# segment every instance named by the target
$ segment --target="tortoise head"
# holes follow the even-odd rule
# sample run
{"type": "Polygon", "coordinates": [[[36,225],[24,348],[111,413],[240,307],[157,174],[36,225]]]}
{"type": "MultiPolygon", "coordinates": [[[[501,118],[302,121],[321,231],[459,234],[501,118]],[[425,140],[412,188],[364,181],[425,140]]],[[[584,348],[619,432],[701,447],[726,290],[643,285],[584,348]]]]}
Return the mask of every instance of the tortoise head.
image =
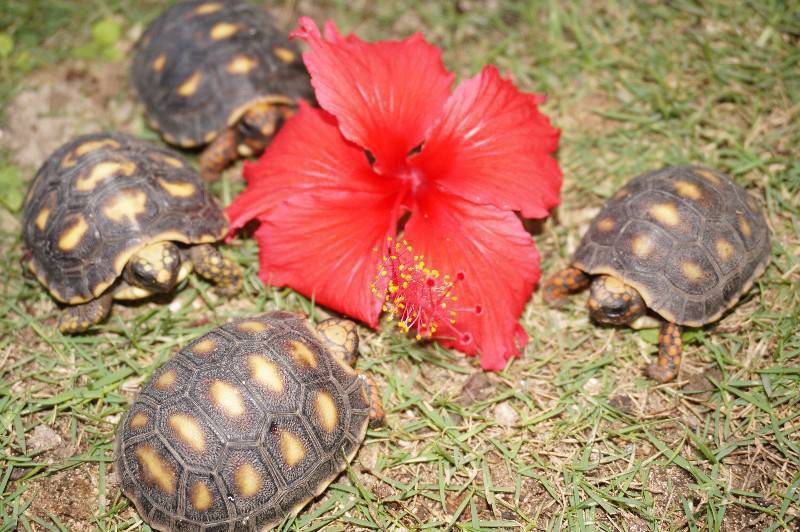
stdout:
{"type": "Polygon", "coordinates": [[[632,287],[624,283],[617,278],[609,275],[599,275],[592,281],[588,303],[591,316],[595,321],[605,324],[618,325],[628,324],[646,313],[646,306],[640,294],[632,287]]]}
{"type": "Polygon", "coordinates": [[[238,149],[250,150],[253,154],[257,154],[264,150],[271,140],[273,136],[281,126],[284,120],[292,116],[295,111],[294,106],[283,103],[264,101],[252,104],[237,123],[238,134],[245,147],[238,149]]]}
{"type": "Polygon", "coordinates": [[[352,321],[338,318],[331,318],[321,322],[316,326],[316,330],[325,347],[331,352],[331,354],[349,366],[353,366],[356,362],[359,339],[356,328],[356,324],[352,321]]]}
{"type": "Polygon", "coordinates": [[[124,280],[130,284],[144,289],[154,293],[166,293],[171,291],[177,282],[181,267],[181,257],[180,252],[176,245],[167,241],[153,243],[140,250],[129,259],[123,274],[124,280]]]}

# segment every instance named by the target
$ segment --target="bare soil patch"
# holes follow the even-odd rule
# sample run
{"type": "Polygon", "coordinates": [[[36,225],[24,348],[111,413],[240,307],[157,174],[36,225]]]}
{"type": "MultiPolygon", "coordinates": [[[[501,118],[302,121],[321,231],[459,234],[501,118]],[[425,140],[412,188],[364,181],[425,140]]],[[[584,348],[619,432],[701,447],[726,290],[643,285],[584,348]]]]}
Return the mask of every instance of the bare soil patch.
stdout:
{"type": "Polygon", "coordinates": [[[21,89],[8,104],[6,111],[6,125],[0,132],[0,146],[8,149],[14,162],[28,171],[34,170],[57,148],[74,136],[104,129],[132,130],[138,115],[135,102],[130,93],[127,80],[128,61],[118,62],[72,60],[33,73],[25,82],[21,89]]]}
{"type": "Polygon", "coordinates": [[[95,526],[91,522],[91,517],[97,510],[98,489],[96,468],[88,464],[84,464],[79,467],[63,471],[50,476],[41,477],[28,483],[29,491],[32,502],[28,511],[49,522],[49,514],[55,515],[69,530],[82,531],[95,530],[95,526]]]}

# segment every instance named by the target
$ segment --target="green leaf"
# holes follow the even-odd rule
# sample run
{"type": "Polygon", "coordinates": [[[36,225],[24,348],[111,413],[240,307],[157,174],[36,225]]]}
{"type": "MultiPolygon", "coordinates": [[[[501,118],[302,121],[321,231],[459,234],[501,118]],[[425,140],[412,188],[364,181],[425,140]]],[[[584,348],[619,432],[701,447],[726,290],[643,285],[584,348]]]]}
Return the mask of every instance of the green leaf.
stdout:
{"type": "Polygon", "coordinates": [[[10,56],[14,49],[15,45],[13,37],[9,34],[5,32],[0,32],[0,57],[6,58],[6,57],[10,56]]]}
{"type": "Polygon", "coordinates": [[[705,336],[705,335],[702,329],[685,329],[682,335],[682,340],[686,343],[702,340],[705,336]]]}
{"type": "Polygon", "coordinates": [[[13,66],[19,70],[24,73],[28,72],[34,68],[35,62],[30,50],[21,50],[17,53],[16,53],[12,59],[13,66]]]}
{"type": "MultiPolygon", "coordinates": [[[[649,328],[647,329],[642,329],[637,331],[642,340],[652,345],[658,345],[658,339],[660,330],[657,328],[649,328]]],[[[682,340],[686,343],[701,340],[704,336],[702,329],[685,329],[682,335],[682,340]]]]}
{"type": "Polygon", "coordinates": [[[120,61],[123,57],[123,53],[115,47],[109,47],[103,49],[101,55],[102,58],[112,62],[120,61]]]}
{"type": "Polygon", "coordinates": [[[640,337],[646,342],[652,345],[657,345],[658,343],[659,329],[650,328],[648,329],[644,329],[637,331],[640,337]]]}
{"type": "Polygon", "coordinates": [[[19,211],[22,205],[24,197],[24,186],[17,166],[8,165],[0,168],[0,188],[3,192],[0,195],[0,200],[7,209],[13,212],[19,211]]]}
{"type": "Polygon", "coordinates": [[[87,42],[72,49],[71,55],[77,59],[95,59],[101,57],[104,50],[102,46],[95,42],[87,42]]]}
{"type": "Polygon", "coordinates": [[[103,47],[111,47],[119,41],[122,31],[122,27],[120,22],[113,19],[107,18],[99,21],[93,25],[91,34],[94,42],[103,47]]]}

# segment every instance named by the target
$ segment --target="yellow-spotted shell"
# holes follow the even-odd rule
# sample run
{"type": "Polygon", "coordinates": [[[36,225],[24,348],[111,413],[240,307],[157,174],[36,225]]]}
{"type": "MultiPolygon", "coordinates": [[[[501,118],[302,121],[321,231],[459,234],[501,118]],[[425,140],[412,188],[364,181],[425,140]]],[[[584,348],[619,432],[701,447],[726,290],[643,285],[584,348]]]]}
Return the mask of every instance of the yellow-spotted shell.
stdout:
{"type": "Polygon", "coordinates": [[[119,425],[116,444],[116,472],[123,492],[133,501],[141,517],[158,530],[259,530],[267,528],[298,512],[310,499],[319,494],[341,472],[362,443],[369,423],[370,391],[367,380],[329,352],[315,331],[310,329],[301,315],[278,312],[228,323],[192,341],[152,375],[119,425]]]}

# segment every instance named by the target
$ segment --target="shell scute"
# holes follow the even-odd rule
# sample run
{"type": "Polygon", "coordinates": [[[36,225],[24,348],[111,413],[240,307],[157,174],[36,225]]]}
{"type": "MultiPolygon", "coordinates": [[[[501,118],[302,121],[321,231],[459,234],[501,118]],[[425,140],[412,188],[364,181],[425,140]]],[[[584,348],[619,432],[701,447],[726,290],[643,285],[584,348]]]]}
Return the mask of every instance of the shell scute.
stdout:
{"type": "Polygon", "coordinates": [[[278,491],[278,485],[275,480],[268,464],[268,460],[259,452],[258,448],[251,447],[249,448],[229,448],[220,471],[220,478],[225,486],[225,490],[235,509],[236,515],[243,516],[268,504],[278,491]]]}
{"type": "Polygon", "coordinates": [[[685,241],[695,241],[703,225],[700,215],[687,205],[685,201],[680,201],[671,195],[659,190],[650,190],[634,197],[626,205],[627,214],[626,219],[642,219],[660,227],[666,231],[675,239],[685,241]]]}
{"type": "Polygon", "coordinates": [[[709,292],[717,286],[719,278],[712,263],[703,249],[695,244],[677,248],[670,258],[664,265],[664,272],[668,279],[682,292],[688,294],[701,295],[709,292]]]}
{"type": "Polygon", "coordinates": [[[710,222],[706,230],[702,236],[702,243],[706,255],[712,259],[722,276],[728,276],[731,272],[740,270],[743,262],[747,259],[747,253],[743,243],[737,232],[733,229],[729,223],[718,223],[710,222]]]}
{"type": "Polygon", "coordinates": [[[762,217],[758,216],[742,204],[739,204],[736,214],[736,219],[733,224],[736,230],[736,232],[744,243],[744,247],[749,253],[760,248],[768,238],[767,236],[768,230],[762,217]]]}
{"type": "Polygon", "coordinates": [[[203,474],[189,471],[186,481],[183,486],[183,498],[185,502],[185,515],[187,519],[202,524],[209,524],[225,520],[230,517],[225,490],[219,486],[216,478],[203,474]]]}
{"type": "Polygon", "coordinates": [[[676,316],[677,320],[684,319],[681,317],[690,316],[705,315],[706,309],[706,302],[704,299],[696,300],[686,298],[683,303],[683,308],[676,316]]]}
{"type": "Polygon", "coordinates": [[[631,220],[619,234],[613,244],[616,251],[615,257],[625,272],[654,272],[660,270],[672,251],[673,241],[661,227],[645,220],[631,220]]]}
{"type": "Polygon", "coordinates": [[[729,300],[737,296],[740,289],[743,283],[741,278],[742,276],[738,273],[733,273],[725,282],[723,286],[722,291],[723,300],[729,300]]]}
{"type": "Polygon", "coordinates": [[[359,377],[352,382],[350,386],[346,391],[349,401],[350,408],[355,412],[364,411],[368,411],[370,406],[368,390],[359,377]]]}
{"type": "MultiPolygon", "coordinates": [[[[121,453],[125,465],[120,482],[124,490],[133,489],[140,491],[146,491],[145,498],[154,511],[160,511],[162,515],[173,514],[177,511],[179,500],[179,484],[184,472],[184,467],[169,450],[159,438],[153,436],[146,439],[141,439],[123,447],[121,453]]],[[[160,521],[168,522],[167,518],[160,521]]]]}
{"type": "Polygon", "coordinates": [[[149,433],[154,429],[155,423],[155,410],[147,408],[145,405],[139,405],[137,408],[128,419],[128,427],[131,432],[135,434],[140,433],[149,433]]]}
{"type": "Polygon", "coordinates": [[[240,382],[235,373],[223,367],[213,367],[197,371],[189,396],[197,408],[201,409],[211,421],[219,433],[224,435],[228,441],[257,441],[262,427],[267,416],[263,409],[253,399],[253,393],[240,382]]]}
{"type": "Polygon", "coordinates": [[[724,211],[723,207],[724,202],[722,193],[713,187],[707,182],[692,174],[678,175],[665,184],[665,190],[671,190],[673,196],[693,210],[699,215],[708,219],[718,219],[724,211]]]}
{"type": "Polygon", "coordinates": [[[182,398],[176,402],[159,409],[158,424],[158,431],[169,443],[176,454],[184,463],[197,467],[210,467],[218,462],[224,449],[224,437],[219,435],[200,411],[188,399],[182,398]]]}
{"type": "Polygon", "coordinates": [[[308,395],[303,404],[303,412],[305,420],[312,426],[312,432],[317,438],[324,452],[331,453],[335,451],[343,435],[344,429],[349,423],[349,415],[350,409],[346,407],[345,401],[348,399],[338,390],[330,388],[328,382],[308,387],[308,395]]]}
{"type": "Polygon", "coordinates": [[[171,361],[160,368],[154,373],[152,378],[142,389],[140,393],[143,397],[147,398],[162,406],[180,400],[184,393],[182,383],[189,381],[193,372],[187,367],[174,361],[171,361]]]}
{"type": "Polygon", "coordinates": [[[159,217],[160,212],[159,204],[151,199],[154,195],[149,187],[136,186],[121,187],[97,198],[98,213],[101,217],[99,228],[101,233],[106,233],[113,237],[121,231],[125,231],[127,226],[146,227],[159,217]]]}
{"type": "Polygon", "coordinates": [[[266,350],[262,346],[254,345],[252,350],[243,353],[243,360],[236,365],[235,372],[239,379],[249,389],[253,391],[253,397],[264,409],[276,414],[285,413],[295,413],[299,411],[301,402],[303,388],[294,373],[288,369],[278,356],[266,350]]]}
{"type": "Polygon", "coordinates": [[[319,461],[320,457],[319,445],[311,435],[309,428],[299,415],[288,415],[273,418],[265,428],[263,436],[263,446],[270,455],[280,474],[285,484],[290,486],[307,477],[308,469],[319,461]]]}
{"type": "Polygon", "coordinates": [[[612,212],[599,214],[597,218],[598,224],[593,223],[589,228],[587,232],[587,238],[598,245],[607,246],[612,246],[617,238],[620,230],[624,230],[625,221],[620,219],[620,216],[612,212]]]}
{"type": "Polygon", "coordinates": [[[201,366],[207,368],[224,363],[234,350],[233,345],[235,341],[227,335],[212,331],[193,341],[180,351],[179,357],[191,367],[201,366]]]}

